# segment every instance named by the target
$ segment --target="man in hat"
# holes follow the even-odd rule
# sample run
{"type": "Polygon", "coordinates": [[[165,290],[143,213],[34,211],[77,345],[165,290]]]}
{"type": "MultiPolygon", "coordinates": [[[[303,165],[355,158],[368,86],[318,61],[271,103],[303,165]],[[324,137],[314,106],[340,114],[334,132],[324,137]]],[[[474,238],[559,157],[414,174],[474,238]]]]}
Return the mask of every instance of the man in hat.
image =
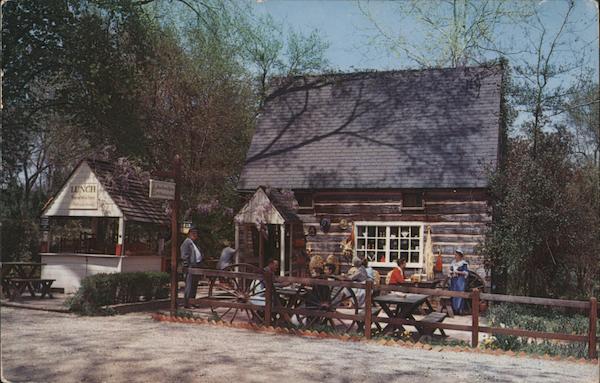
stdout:
{"type": "MultiPolygon", "coordinates": [[[[195,227],[191,227],[188,233],[188,237],[184,241],[180,247],[180,251],[183,262],[183,266],[188,268],[195,267],[199,267],[203,257],[201,252],[195,243],[198,238],[198,229],[195,227]]],[[[186,308],[190,308],[189,299],[195,299],[198,286],[198,281],[195,276],[188,272],[185,277],[184,306],[186,308]]]]}

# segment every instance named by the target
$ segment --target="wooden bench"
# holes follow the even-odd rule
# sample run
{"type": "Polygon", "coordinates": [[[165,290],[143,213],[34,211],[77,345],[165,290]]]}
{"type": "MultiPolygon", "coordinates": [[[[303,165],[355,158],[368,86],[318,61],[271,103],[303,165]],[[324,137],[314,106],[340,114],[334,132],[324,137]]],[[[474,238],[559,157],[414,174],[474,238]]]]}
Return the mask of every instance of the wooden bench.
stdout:
{"type": "MultiPolygon", "coordinates": [[[[431,323],[441,323],[447,317],[446,313],[435,312],[431,312],[418,322],[431,323]]],[[[432,335],[436,328],[422,327],[419,331],[424,335],[432,335]]],[[[447,336],[443,329],[439,328],[441,335],[445,337],[447,336]]]]}
{"type": "Polygon", "coordinates": [[[46,296],[53,298],[52,294],[50,290],[51,286],[56,279],[27,278],[11,278],[4,281],[4,286],[6,289],[5,293],[9,300],[14,300],[19,299],[26,289],[27,289],[32,297],[36,297],[36,292],[40,293],[40,298],[44,298],[46,296]]]}
{"type": "Polygon", "coordinates": [[[442,313],[444,309],[446,310],[447,314],[450,318],[454,317],[454,313],[452,308],[451,297],[444,296],[440,296],[439,304],[438,308],[438,312],[442,313]]]}
{"type": "MultiPolygon", "coordinates": [[[[360,331],[359,332],[364,330],[364,321],[353,321],[348,330],[350,330],[353,326],[355,323],[357,326],[357,331],[360,331]]],[[[377,317],[381,311],[381,307],[378,307],[372,306],[371,311],[373,317],[377,317]]],[[[365,309],[363,308],[358,311],[357,315],[365,316],[365,309]]],[[[382,329],[379,323],[375,321],[371,323],[375,324],[378,330],[381,331],[382,329]]]]}

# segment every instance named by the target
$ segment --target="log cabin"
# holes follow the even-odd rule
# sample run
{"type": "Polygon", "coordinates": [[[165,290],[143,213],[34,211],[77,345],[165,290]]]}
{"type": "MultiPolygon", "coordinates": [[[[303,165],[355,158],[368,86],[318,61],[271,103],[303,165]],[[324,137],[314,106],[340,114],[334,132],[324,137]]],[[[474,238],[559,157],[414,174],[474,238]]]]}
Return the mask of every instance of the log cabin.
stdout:
{"type": "Polygon", "coordinates": [[[342,257],[342,244],[351,242],[351,254],[367,257],[370,265],[384,273],[391,268],[398,257],[406,257],[409,273],[424,270],[424,246],[429,234],[434,254],[441,255],[445,269],[453,258],[456,249],[462,249],[471,269],[485,279],[486,271],[478,248],[492,219],[488,186],[489,172],[495,169],[500,159],[501,136],[502,66],[493,65],[462,68],[346,73],[280,79],[275,82],[261,112],[237,188],[247,202],[236,217],[236,246],[240,249],[238,260],[263,266],[268,258],[281,258],[281,275],[294,274],[295,260],[301,252],[326,258],[331,255],[342,257]]]}

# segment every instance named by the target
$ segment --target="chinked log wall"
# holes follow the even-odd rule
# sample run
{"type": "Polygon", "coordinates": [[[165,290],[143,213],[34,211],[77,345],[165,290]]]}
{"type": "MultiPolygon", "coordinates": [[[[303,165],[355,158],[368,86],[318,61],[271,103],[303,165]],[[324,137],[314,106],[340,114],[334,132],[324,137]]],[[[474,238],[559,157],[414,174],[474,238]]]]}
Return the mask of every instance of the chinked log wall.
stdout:
{"type": "Polygon", "coordinates": [[[366,191],[362,192],[348,191],[314,192],[314,213],[300,215],[307,233],[309,226],[317,226],[317,236],[307,238],[307,247],[311,249],[313,255],[327,256],[331,254],[341,254],[340,243],[350,235],[352,227],[345,229],[340,228],[339,223],[342,217],[350,222],[361,221],[371,221],[390,222],[399,221],[422,222],[431,228],[434,254],[441,250],[444,264],[446,268],[453,259],[455,249],[460,248],[464,251],[471,268],[483,277],[485,276],[482,257],[476,254],[476,247],[483,241],[486,228],[491,222],[491,212],[486,191],[481,189],[464,189],[460,190],[425,190],[423,194],[424,209],[402,209],[402,191],[366,191]],[[322,218],[330,218],[332,225],[328,233],[324,233],[320,230],[319,223],[322,218]]]}

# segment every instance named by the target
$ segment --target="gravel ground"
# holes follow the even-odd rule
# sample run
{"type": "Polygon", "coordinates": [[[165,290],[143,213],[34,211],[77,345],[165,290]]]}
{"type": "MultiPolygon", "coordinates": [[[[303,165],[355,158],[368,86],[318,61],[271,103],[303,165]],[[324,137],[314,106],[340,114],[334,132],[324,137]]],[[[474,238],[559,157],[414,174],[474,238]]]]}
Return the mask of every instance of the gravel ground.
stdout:
{"type": "Polygon", "coordinates": [[[42,312],[1,307],[1,334],[3,381],[20,382],[300,382],[389,382],[393,381],[428,382],[446,381],[457,382],[598,382],[598,371],[595,365],[469,353],[440,352],[358,343],[275,335],[228,328],[151,321],[148,314],[133,314],[110,317],[80,317],[69,314],[42,312]]]}

